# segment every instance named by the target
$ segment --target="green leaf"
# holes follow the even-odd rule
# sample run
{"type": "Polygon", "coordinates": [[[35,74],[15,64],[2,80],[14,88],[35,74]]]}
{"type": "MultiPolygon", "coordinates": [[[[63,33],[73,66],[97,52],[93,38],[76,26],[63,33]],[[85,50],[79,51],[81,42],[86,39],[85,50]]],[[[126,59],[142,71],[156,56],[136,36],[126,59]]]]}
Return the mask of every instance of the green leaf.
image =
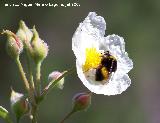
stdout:
{"type": "Polygon", "coordinates": [[[6,109],[1,106],[0,107],[0,117],[4,119],[7,123],[13,123],[9,115],[9,113],[6,109]]]}

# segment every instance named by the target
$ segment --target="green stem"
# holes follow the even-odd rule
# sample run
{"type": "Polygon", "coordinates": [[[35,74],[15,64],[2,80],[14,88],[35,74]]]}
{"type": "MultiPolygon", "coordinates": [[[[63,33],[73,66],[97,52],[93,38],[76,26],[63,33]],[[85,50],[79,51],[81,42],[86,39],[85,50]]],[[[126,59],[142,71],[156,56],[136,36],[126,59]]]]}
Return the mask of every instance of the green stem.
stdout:
{"type": "Polygon", "coordinates": [[[67,114],[61,121],[60,123],[64,123],[67,119],[69,119],[71,115],[75,113],[75,111],[73,110],[67,114]]]}
{"type": "Polygon", "coordinates": [[[26,90],[29,92],[30,89],[28,81],[25,75],[25,73],[23,69],[22,65],[19,59],[19,57],[17,57],[16,62],[17,65],[22,79],[24,83],[26,90]]]}
{"type": "Polygon", "coordinates": [[[40,76],[41,78],[41,62],[38,62],[36,65],[36,88],[37,96],[39,97],[41,93],[41,83],[40,78],[41,80],[40,76]]]}
{"type": "Polygon", "coordinates": [[[19,58],[20,57],[17,57],[16,62],[20,72],[20,74],[24,82],[26,90],[28,91],[29,95],[29,101],[31,102],[32,106],[32,114],[33,118],[32,119],[32,123],[37,123],[37,106],[34,101],[34,96],[32,90],[30,92],[30,86],[28,81],[25,75],[25,73],[22,66],[20,61],[19,58]]]}
{"type": "Polygon", "coordinates": [[[27,55],[26,59],[27,59],[28,70],[29,74],[29,81],[30,87],[32,90],[33,91],[34,90],[34,86],[33,75],[30,61],[30,56],[27,50],[26,51],[27,55]]]}
{"type": "Polygon", "coordinates": [[[33,105],[32,108],[32,118],[31,119],[32,123],[37,123],[37,105],[33,105]]]}
{"type": "Polygon", "coordinates": [[[35,95],[35,91],[33,77],[31,65],[29,52],[26,50],[27,56],[26,55],[27,63],[28,67],[27,65],[28,69],[29,77],[29,81],[30,93],[30,101],[32,105],[36,105],[35,95]]]}

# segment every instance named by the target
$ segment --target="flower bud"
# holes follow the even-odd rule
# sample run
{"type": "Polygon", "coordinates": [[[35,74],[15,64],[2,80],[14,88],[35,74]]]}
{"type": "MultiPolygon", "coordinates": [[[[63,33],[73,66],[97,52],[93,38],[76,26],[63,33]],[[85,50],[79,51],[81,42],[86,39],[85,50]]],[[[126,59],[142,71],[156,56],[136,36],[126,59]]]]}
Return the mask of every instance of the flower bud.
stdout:
{"type": "Polygon", "coordinates": [[[20,118],[29,112],[29,103],[27,99],[23,94],[15,92],[16,91],[12,90],[10,99],[11,105],[11,107],[16,116],[17,120],[18,122],[20,118]]]}
{"type": "Polygon", "coordinates": [[[48,53],[48,47],[46,43],[42,40],[40,39],[38,33],[35,28],[34,26],[33,31],[33,36],[31,42],[32,50],[31,54],[33,59],[34,59],[35,63],[42,62],[46,57],[48,53]]]}
{"type": "Polygon", "coordinates": [[[16,59],[20,54],[23,50],[23,45],[20,39],[12,32],[8,30],[6,30],[2,32],[2,34],[6,34],[7,35],[7,39],[6,48],[8,54],[14,59],[16,59]]]}
{"type": "Polygon", "coordinates": [[[89,92],[82,92],[84,93],[79,93],[74,96],[73,99],[73,110],[74,112],[78,111],[85,110],[90,106],[91,102],[91,93],[89,92]]]}
{"type": "Polygon", "coordinates": [[[19,28],[16,34],[24,44],[28,45],[29,41],[30,42],[33,35],[32,31],[26,26],[25,22],[21,20],[19,23],[19,28]]]}
{"type": "MultiPolygon", "coordinates": [[[[49,74],[48,79],[49,82],[53,81],[57,79],[64,74],[58,71],[53,71],[53,72],[49,74]]],[[[56,86],[61,89],[63,89],[64,85],[64,78],[62,78],[57,84],[56,86]]]]}

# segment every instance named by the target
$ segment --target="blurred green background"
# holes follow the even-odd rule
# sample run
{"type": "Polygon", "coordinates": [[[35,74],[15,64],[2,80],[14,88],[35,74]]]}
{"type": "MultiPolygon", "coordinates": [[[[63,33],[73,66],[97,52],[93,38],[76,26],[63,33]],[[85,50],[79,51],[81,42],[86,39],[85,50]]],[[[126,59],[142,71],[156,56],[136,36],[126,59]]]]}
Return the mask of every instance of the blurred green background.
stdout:
{"type": "MultiPolygon", "coordinates": [[[[160,0],[92,0],[70,1],[52,1],[49,2],[63,3],[71,2],[69,3],[77,2],[82,6],[78,7],[70,7],[66,8],[60,7],[55,8],[51,7],[32,7],[28,8],[22,7],[4,7],[3,2],[14,3],[13,1],[0,1],[0,30],[4,29],[8,29],[16,32],[19,20],[23,19],[30,28],[35,24],[41,38],[47,42],[50,50],[47,58],[44,62],[42,68],[42,79],[46,82],[49,73],[55,70],[63,71],[75,65],[75,57],[71,48],[71,42],[72,36],[81,21],[87,16],[89,12],[94,11],[105,18],[107,25],[106,34],[112,34],[114,33],[124,37],[126,44],[126,49],[129,54],[130,58],[132,58],[134,63],[134,68],[129,74],[132,81],[132,85],[125,92],[120,95],[114,96],[94,95],[92,99],[92,104],[86,112],[80,112],[72,116],[66,123],[142,123],[160,123],[160,77],[159,79],[160,67],[159,63],[160,57],[160,52],[159,48],[160,44],[160,0]]],[[[78,92],[88,91],[83,85],[75,73],[65,78],[64,90],[54,89],[40,106],[38,114],[39,114],[39,123],[57,123],[71,110],[71,101],[74,94],[78,92]]],[[[19,76],[17,68],[15,64],[7,54],[5,50],[5,38],[0,35],[0,104],[10,111],[10,106],[9,99],[11,87],[20,92],[25,92],[23,84],[19,76]]],[[[21,121],[24,123],[28,123],[29,121],[26,117],[21,121]]],[[[26,63],[24,57],[22,57],[22,61],[25,67],[26,63]]],[[[0,123],[4,122],[1,118],[0,123]]],[[[29,1],[25,2],[29,4],[29,1]]]]}

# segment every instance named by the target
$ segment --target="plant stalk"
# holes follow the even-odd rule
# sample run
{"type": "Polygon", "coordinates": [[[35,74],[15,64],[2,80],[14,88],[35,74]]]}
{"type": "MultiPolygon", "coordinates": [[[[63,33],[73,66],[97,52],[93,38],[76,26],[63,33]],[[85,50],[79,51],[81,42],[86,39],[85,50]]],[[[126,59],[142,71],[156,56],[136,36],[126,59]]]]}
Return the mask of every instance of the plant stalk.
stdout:
{"type": "Polygon", "coordinates": [[[28,92],[30,91],[29,83],[25,75],[25,73],[23,69],[22,65],[19,59],[19,57],[17,57],[16,62],[17,65],[22,79],[24,83],[25,87],[28,92]]]}
{"type": "Polygon", "coordinates": [[[29,100],[32,106],[32,110],[31,108],[32,112],[32,119],[31,117],[32,123],[37,123],[37,104],[35,102],[34,92],[33,94],[34,90],[33,91],[30,87],[30,85],[27,79],[24,71],[21,63],[19,59],[19,56],[16,60],[17,65],[19,69],[22,80],[24,81],[25,87],[29,95],[29,100]]]}
{"type": "Polygon", "coordinates": [[[41,93],[41,62],[38,62],[36,65],[36,84],[35,82],[36,86],[35,84],[36,88],[37,96],[40,97],[41,93]]]}
{"type": "Polygon", "coordinates": [[[32,123],[37,123],[37,105],[32,105],[32,115],[31,119],[32,123]]]}
{"type": "Polygon", "coordinates": [[[75,113],[75,111],[73,110],[67,114],[61,121],[60,123],[64,123],[68,118],[70,118],[71,115],[75,113]]]}
{"type": "Polygon", "coordinates": [[[30,61],[30,56],[27,50],[26,49],[27,57],[26,55],[27,63],[28,70],[29,76],[29,85],[33,92],[34,89],[34,86],[33,75],[30,61]]]}

